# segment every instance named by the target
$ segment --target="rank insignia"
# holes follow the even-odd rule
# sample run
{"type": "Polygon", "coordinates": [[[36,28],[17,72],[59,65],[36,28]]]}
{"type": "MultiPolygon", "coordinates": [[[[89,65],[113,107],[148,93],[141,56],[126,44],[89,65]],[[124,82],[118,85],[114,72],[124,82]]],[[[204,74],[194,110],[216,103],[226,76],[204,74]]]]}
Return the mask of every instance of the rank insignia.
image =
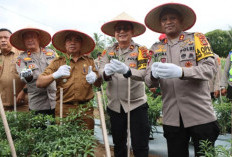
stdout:
{"type": "Polygon", "coordinates": [[[191,67],[193,65],[192,62],[188,61],[185,63],[185,67],[191,67]]]}
{"type": "Polygon", "coordinates": [[[221,65],[221,61],[219,57],[217,59],[218,64],[221,65]]]}
{"type": "Polygon", "coordinates": [[[27,51],[27,55],[30,56],[31,54],[31,52],[29,51],[27,51]]]}
{"type": "Polygon", "coordinates": [[[136,64],[135,63],[131,63],[128,65],[132,68],[135,68],[136,66],[136,64]]]}
{"type": "Polygon", "coordinates": [[[85,64],[83,64],[83,72],[86,73],[87,72],[86,67],[87,69],[87,65],[85,64]]]}
{"type": "Polygon", "coordinates": [[[106,53],[106,50],[103,50],[103,52],[101,54],[102,58],[106,53]]]}
{"type": "Polygon", "coordinates": [[[18,59],[16,62],[16,63],[19,67],[21,64],[21,59],[18,59]]]}
{"type": "Polygon", "coordinates": [[[180,41],[184,40],[184,35],[182,35],[184,34],[180,35],[179,39],[180,41]]]}
{"type": "Polygon", "coordinates": [[[134,45],[130,45],[130,50],[133,50],[134,49],[134,45]]]}
{"type": "Polygon", "coordinates": [[[168,40],[166,37],[163,41],[164,45],[165,44],[169,41],[168,40]]]}

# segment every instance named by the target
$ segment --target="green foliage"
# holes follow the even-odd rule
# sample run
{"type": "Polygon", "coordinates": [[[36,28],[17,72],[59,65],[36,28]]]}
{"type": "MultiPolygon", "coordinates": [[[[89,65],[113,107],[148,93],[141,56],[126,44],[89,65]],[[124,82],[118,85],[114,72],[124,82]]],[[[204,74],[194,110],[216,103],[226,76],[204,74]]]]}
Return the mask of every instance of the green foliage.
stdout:
{"type": "MultiPolygon", "coordinates": [[[[35,116],[32,112],[26,113],[17,113],[17,120],[14,116],[14,112],[7,112],[6,114],[14,143],[15,145],[16,152],[18,156],[46,157],[63,156],[77,156],[75,157],[84,156],[94,156],[94,152],[95,142],[94,137],[91,131],[86,129],[81,120],[77,120],[83,115],[79,114],[74,114],[74,112],[66,118],[62,119],[62,125],[55,124],[55,119],[50,116],[37,115],[35,116]]],[[[10,149],[2,122],[0,122],[0,156],[11,156],[10,149]]]]}
{"type": "Polygon", "coordinates": [[[215,53],[219,55],[221,57],[227,57],[228,54],[232,47],[232,29],[228,30],[230,31],[225,31],[218,29],[213,31],[212,31],[205,34],[209,39],[210,41],[210,43],[214,52],[215,53]]]}
{"type": "Polygon", "coordinates": [[[216,110],[217,121],[219,122],[221,134],[230,133],[231,133],[231,102],[229,102],[224,96],[223,99],[223,103],[218,103],[218,104],[214,102],[213,104],[214,106],[215,112],[216,110]]]}
{"type": "Polygon", "coordinates": [[[93,36],[94,42],[95,40],[96,45],[94,49],[91,54],[91,55],[93,58],[97,58],[97,54],[98,52],[102,52],[105,48],[105,40],[103,40],[101,39],[103,35],[102,34],[94,33],[93,36]]]}
{"type": "MultiPolygon", "coordinates": [[[[200,145],[201,151],[199,153],[203,155],[201,156],[208,157],[230,157],[232,152],[232,148],[230,147],[231,148],[224,147],[220,145],[219,145],[215,147],[214,147],[210,144],[212,143],[207,140],[206,141],[202,140],[201,142],[200,140],[200,145]]],[[[232,144],[232,140],[228,141],[232,144]]]]}

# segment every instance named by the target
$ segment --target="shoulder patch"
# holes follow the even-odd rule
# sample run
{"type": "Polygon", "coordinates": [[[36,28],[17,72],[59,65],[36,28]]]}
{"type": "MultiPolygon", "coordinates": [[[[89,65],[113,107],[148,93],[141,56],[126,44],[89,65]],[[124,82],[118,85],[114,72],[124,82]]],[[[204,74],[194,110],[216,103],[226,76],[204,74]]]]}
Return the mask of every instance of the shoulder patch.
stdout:
{"type": "Polygon", "coordinates": [[[140,46],[138,50],[139,50],[138,59],[138,70],[142,69],[146,69],[147,64],[147,60],[151,57],[149,53],[149,50],[144,46],[140,46]]]}
{"type": "Polygon", "coordinates": [[[209,57],[214,56],[213,52],[210,45],[207,40],[205,36],[203,35],[205,34],[199,33],[195,33],[194,35],[195,45],[196,57],[197,61],[201,61],[199,60],[209,57]]]}

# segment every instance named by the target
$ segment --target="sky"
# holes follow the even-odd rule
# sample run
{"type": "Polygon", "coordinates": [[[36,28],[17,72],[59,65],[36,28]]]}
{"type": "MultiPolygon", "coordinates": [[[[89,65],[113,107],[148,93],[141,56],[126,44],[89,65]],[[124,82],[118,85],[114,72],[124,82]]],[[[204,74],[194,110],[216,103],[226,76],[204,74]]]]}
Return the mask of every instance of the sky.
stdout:
{"type": "MultiPolygon", "coordinates": [[[[124,11],[139,22],[144,24],[144,19],[147,13],[156,6],[166,3],[172,2],[185,4],[193,9],[197,16],[196,24],[187,32],[199,32],[206,33],[216,29],[227,30],[232,29],[232,15],[231,11],[232,7],[232,0],[177,0],[173,1],[167,0],[80,0],[9,0],[0,0],[0,28],[8,28],[13,32],[26,27],[36,27],[47,31],[52,35],[59,30],[68,29],[75,29],[85,33],[93,37],[93,33],[97,33],[102,36],[101,39],[105,39],[110,36],[104,35],[101,31],[101,27],[104,23],[109,21],[124,11]]],[[[152,31],[147,28],[144,34],[132,39],[141,45],[149,47],[154,43],[158,41],[159,34],[152,31]]]]}

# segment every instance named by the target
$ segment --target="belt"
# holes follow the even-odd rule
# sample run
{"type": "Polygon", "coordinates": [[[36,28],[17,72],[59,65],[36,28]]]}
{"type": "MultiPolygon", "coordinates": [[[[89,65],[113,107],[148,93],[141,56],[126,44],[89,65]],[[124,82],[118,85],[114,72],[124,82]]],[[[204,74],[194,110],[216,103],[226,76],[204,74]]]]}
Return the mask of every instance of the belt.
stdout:
{"type": "Polygon", "coordinates": [[[70,105],[74,105],[85,104],[89,102],[89,100],[85,101],[77,101],[65,102],[64,104],[70,105]]]}

